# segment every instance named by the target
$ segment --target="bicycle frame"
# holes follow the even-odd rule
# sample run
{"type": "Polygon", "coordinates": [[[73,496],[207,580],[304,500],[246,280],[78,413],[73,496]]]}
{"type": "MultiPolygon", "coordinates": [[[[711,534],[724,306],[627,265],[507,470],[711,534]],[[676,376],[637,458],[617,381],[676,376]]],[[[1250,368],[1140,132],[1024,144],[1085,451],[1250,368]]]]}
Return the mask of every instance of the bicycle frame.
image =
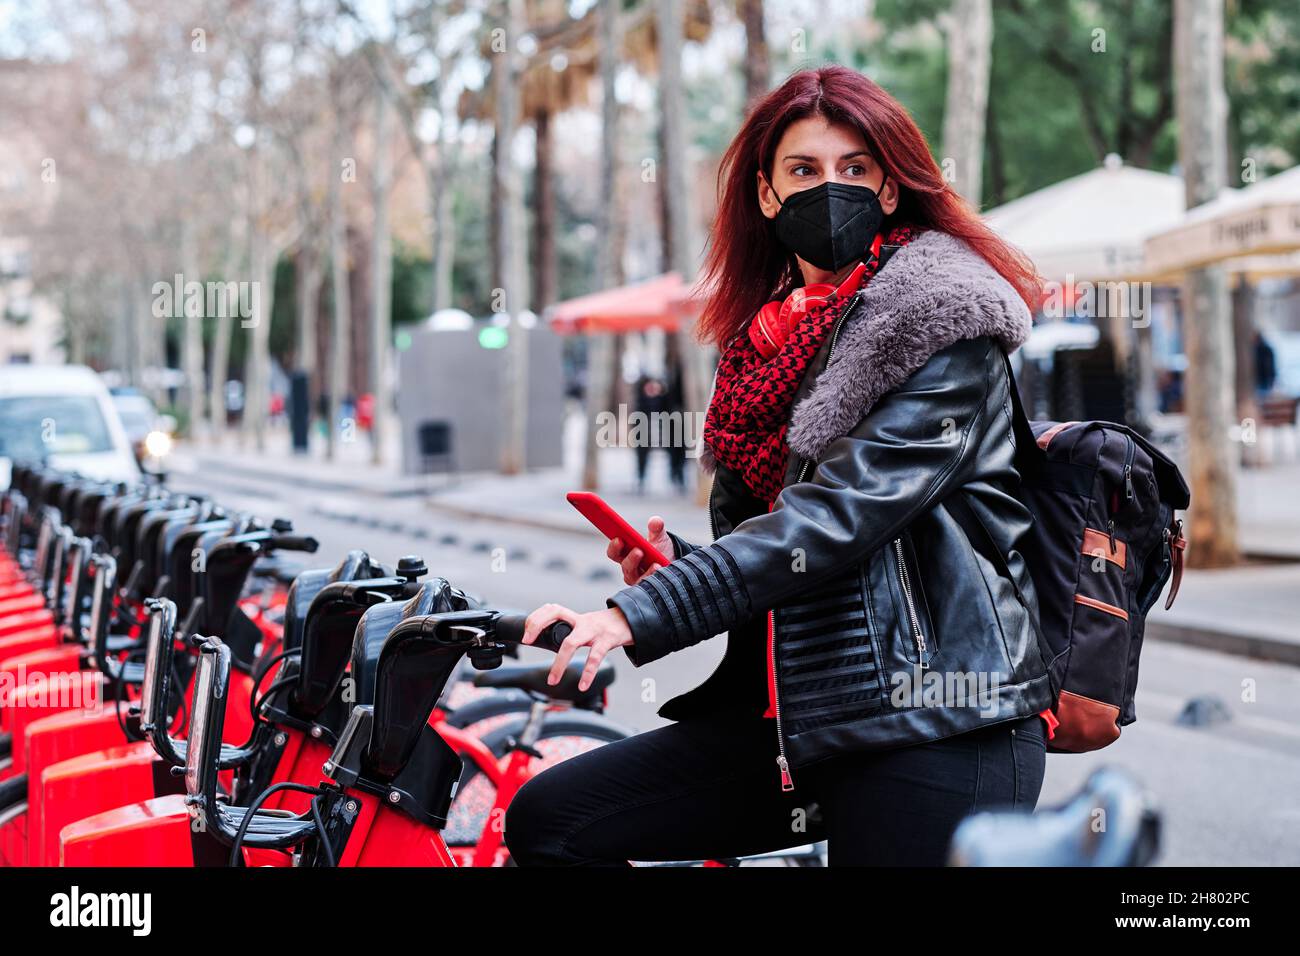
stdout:
{"type": "Polygon", "coordinates": [[[436,709],[429,725],[460,755],[471,759],[494,786],[495,798],[476,843],[472,846],[448,848],[459,866],[489,867],[502,865],[508,854],[504,849],[504,813],[519,789],[533,776],[531,744],[535,739],[549,705],[545,702],[533,702],[523,737],[532,740],[526,745],[514,747],[500,760],[479,738],[447,722],[445,712],[436,709]]]}

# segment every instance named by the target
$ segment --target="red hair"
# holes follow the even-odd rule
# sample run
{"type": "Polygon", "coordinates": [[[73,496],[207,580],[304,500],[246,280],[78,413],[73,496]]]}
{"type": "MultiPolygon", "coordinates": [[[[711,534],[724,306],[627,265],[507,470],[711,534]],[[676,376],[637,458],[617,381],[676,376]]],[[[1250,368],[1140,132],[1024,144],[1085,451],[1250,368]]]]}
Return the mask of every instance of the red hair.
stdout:
{"type": "Polygon", "coordinates": [[[757,201],[757,173],[761,170],[770,182],[775,150],[787,127],[798,119],[817,116],[858,129],[881,170],[899,184],[899,206],[883,221],[882,232],[903,223],[942,231],[963,240],[1014,287],[1032,310],[1041,302],[1041,281],[1028,257],[995,235],[943,177],[923,135],[905,108],[879,85],[854,70],[838,65],[798,71],[756,103],[725,153],[718,172],[719,203],[700,285],[707,300],[697,329],[700,338],[721,346],[746,327],[763,305],[803,283],[795,257],[781,245],[757,201]]]}

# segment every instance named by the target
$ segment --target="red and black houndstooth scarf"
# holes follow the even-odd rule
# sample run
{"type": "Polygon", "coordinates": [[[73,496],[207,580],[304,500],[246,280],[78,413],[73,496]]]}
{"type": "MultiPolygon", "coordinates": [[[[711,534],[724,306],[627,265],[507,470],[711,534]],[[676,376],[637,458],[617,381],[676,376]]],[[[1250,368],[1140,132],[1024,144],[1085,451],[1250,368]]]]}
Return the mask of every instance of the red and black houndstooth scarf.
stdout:
{"type": "MultiPolygon", "coordinates": [[[[763,360],[744,329],[730,341],[720,356],[714,394],[705,418],[704,440],[716,459],[736,471],[753,493],[771,507],[782,488],[789,452],[786,437],[793,399],[809,365],[844,305],[840,302],[810,309],[792,330],[778,354],[769,360],[763,360]]],[[[901,225],[890,230],[883,239],[885,245],[904,245],[921,232],[913,226],[901,225]]],[[[878,267],[875,259],[869,261],[861,284],[866,285],[878,267]]]]}

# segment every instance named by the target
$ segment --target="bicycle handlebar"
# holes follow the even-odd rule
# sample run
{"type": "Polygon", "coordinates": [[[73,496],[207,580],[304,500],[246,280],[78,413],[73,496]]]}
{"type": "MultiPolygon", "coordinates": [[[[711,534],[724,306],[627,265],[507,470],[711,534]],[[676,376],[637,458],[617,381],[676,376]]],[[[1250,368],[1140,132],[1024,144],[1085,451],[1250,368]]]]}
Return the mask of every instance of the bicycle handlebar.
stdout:
{"type": "MultiPolygon", "coordinates": [[[[503,613],[496,619],[495,628],[496,637],[500,640],[517,644],[522,642],[527,615],[520,613],[503,613]]],[[[572,631],[572,627],[567,622],[559,621],[550,625],[539,634],[537,639],[531,646],[558,653],[559,647],[572,631]]]]}
{"type": "Polygon", "coordinates": [[[274,534],[267,543],[272,550],[300,551],[310,553],[315,553],[319,546],[318,540],[312,536],[291,534],[274,534]]]}

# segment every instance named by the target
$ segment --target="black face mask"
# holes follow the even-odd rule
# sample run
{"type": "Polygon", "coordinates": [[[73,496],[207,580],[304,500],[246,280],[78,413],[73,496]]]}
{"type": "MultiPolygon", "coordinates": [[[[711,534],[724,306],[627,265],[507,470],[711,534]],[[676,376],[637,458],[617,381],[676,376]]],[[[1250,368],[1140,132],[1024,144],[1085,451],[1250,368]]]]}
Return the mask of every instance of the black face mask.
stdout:
{"type": "Polygon", "coordinates": [[[876,193],[867,187],[835,182],[824,182],[818,186],[790,194],[784,202],[777,198],[782,207],[774,219],[777,237],[787,249],[812,265],[829,272],[837,272],[847,265],[861,260],[880,228],[884,215],[876,193]]]}

